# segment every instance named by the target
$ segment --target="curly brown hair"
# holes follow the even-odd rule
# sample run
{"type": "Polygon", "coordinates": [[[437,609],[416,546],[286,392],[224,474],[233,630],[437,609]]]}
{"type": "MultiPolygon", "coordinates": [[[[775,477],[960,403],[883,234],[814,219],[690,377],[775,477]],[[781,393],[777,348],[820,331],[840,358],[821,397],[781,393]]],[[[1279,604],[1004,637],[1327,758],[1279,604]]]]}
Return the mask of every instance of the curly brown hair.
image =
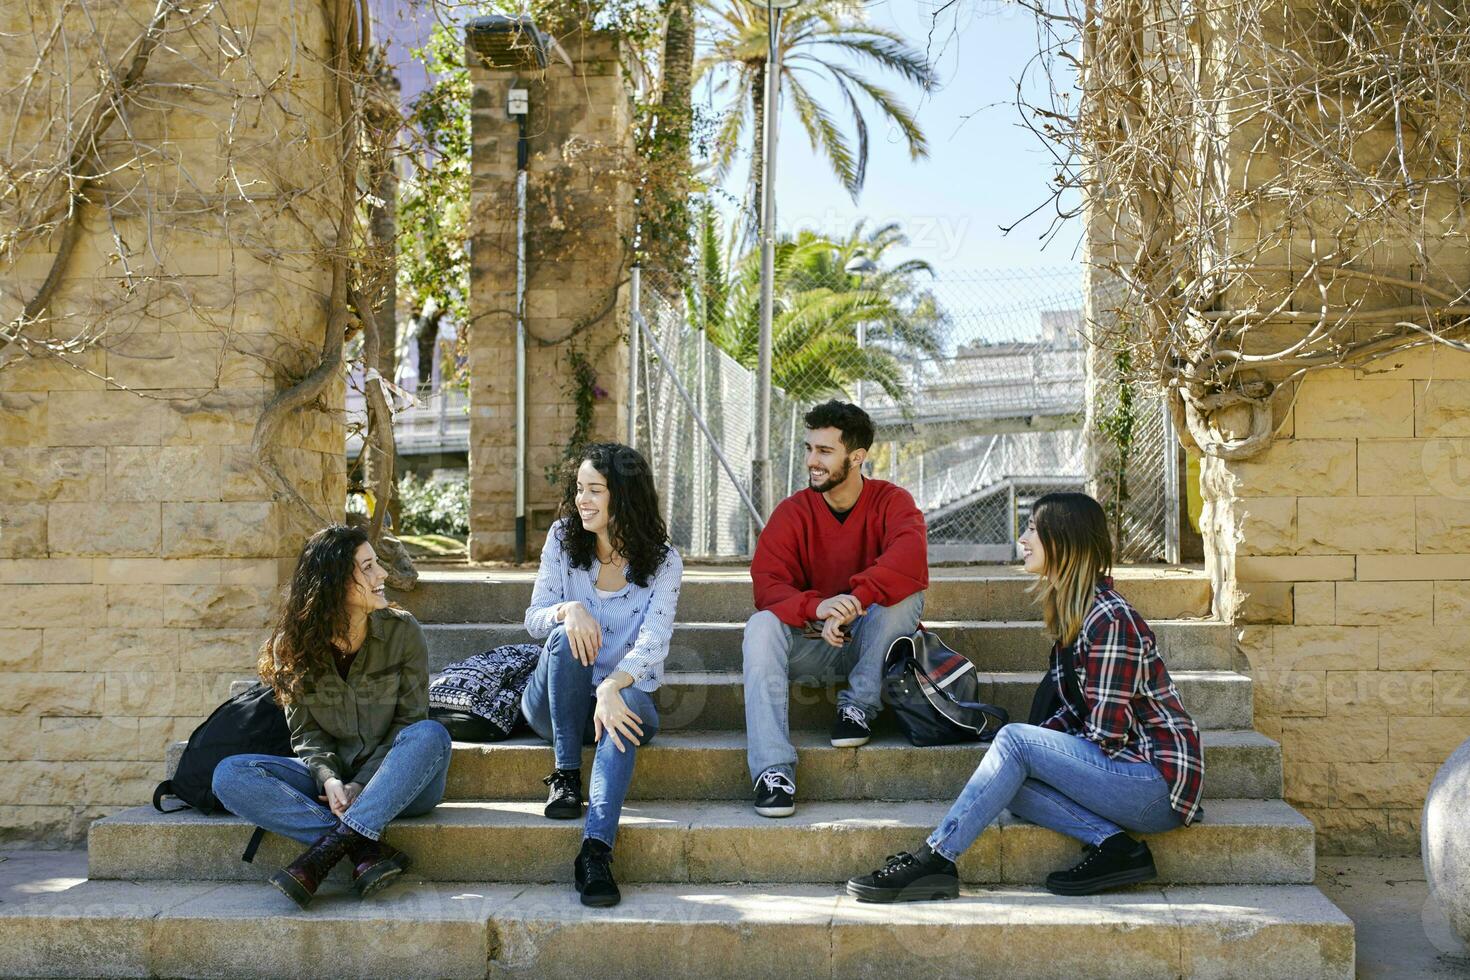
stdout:
{"type": "Polygon", "coordinates": [[[285,601],[270,638],[262,645],[256,669],[262,681],[274,690],[279,704],[288,704],[302,693],[302,683],[311,668],[332,665],[336,638],[347,636],[350,626],[347,598],[354,576],[356,551],[369,540],[366,529],[333,524],[313,534],[304,545],[296,565],[285,601]]]}

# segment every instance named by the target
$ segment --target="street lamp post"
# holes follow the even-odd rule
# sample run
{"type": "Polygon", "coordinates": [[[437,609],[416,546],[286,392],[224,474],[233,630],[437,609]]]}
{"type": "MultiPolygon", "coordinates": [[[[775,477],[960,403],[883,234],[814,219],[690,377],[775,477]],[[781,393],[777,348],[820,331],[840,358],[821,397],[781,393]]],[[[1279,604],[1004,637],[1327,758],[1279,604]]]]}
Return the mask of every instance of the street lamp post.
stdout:
{"type": "Polygon", "coordinates": [[[766,67],[763,131],[763,178],[761,196],[761,252],[760,319],[758,343],[755,444],[751,472],[752,497],[764,516],[771,514],[773,503],[770,475],[770,430],[774,256],[776,235],[775,184],[780,82],[779,13],[798,6],[801,0],[766,0],[765,5],[768,18],[768,57],[766,67]]]}
{"type": "MultiPolygon", "coordinates": [[[[856,276],[860,289],[868,273],[876,272],[879,266],[862,250],[858,250],[844,266],[844,272],[856,276]]],[[[859,373],[856,388],[856,405],[865,409],[866,391],[864,373],[859,373]]],[[[866,349],[866,322],[860,318],[856,327],[856,339],[859,352],[866,349]]],[[[866,464],[868,475],[872,475],[873,464],[870,459],[866,464]]],[[[860,372],[866,372],[866,365],[862,363],[859,367],[860,372]]]]}

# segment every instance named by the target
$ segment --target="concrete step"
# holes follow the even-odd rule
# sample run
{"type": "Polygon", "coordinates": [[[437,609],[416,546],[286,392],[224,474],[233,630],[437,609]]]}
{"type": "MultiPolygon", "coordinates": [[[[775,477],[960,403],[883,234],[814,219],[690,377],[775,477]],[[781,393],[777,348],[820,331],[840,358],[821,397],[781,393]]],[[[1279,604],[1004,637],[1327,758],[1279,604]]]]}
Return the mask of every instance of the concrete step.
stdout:
{"type": "MultiPolygon", "coordinates": [[[[655,696],[663,729],[669,731],[691,728],[745,730],[745,696],[742,675],[732,672],[706,672],[702,673],[668,673],[655,696]]],[[[1204,671],[1180,671],[1171,673],[1186,708],[1202,729],[1234,729],[1252,726],[1252,682],[1247,675],[1230,672],[1204,671]]],[[[1042,673],[998,672],[980,674],[978,698],[1005,709],[1013,720],[1025,721],[1034,693],[1042,678],[1042,673]]],[[[839,684],[821,687],[792,684],[788,702],[791,729],[829,731],[835,717],[839,684]]],[[[885,711],[873,722],[875,731],[897,731],[897,723],[892,711],[885,711]]]]}
{"type": "Polygon", "coordinates": [[[90,882],[0,908],[0,975],[63,977],[183,977],[316,976],[327,962],[333,975],[392,978],[603,978],[792,976],[973,978],[978,975],[1017,978],[1087,977],[1102,980],[1255,977],[1289,980],[1346,980],[1354,975],[1354,924],[1313,886],[1142,886],[1104,897],[1060,898],[1034,888],[970,889],[957,901],[880,906],[858,904],[831,886],[639,885],[625,888],[623,903],[612,909],[585,909],[568,885],[487,885],[475,882],[404,883],[365,903],[329,884],[306,913],[265,884],[90,882]]]}
{"type": "MultiPolygon", "coordinates": [[[[966,622],[926,620],[926,625],[940,634],[952,648],[970,658],[982,669],[1006,671],[1045,670],[1051,648],[1039,622],[971,621],[966,622]]],[[[1232,627],[1216,621],[1166,620],[1151,622],[1161,655],[1171,670],[1233,670],[1245,665],[1236,659],[1232,627]]],[[[665,669],[676,671],[741,670],[743,622],[685,622],[676,625],[665,669]]],[[[429,646],[431,670],[438,670],[465,658],[504,644],[533,642],[519,623],[424,623],[429,646]]]]}
{"type": "MultiPolygon", "coordinates": [[[[918,847],[944,816],[951,800],[890,802],[807,802],[789,819],[763,819],[748,804],[668,801],[625,804],[617,846],[617,877],[628,882],[838,882],[882,864],[886,855],[918,847]]],[[[428,815],[391,823],[385,839],[413,856],[415,874],[431,880],[568,881],[582,831],[580,822],[551,820],[542,815],[543,801],[461,801],[442,804],[428,815]]],[[[92,823],[89,838],[89,877],[96,879],[254,880],[294,858],[302,846],[285,838],[268,837],[253,867],[238,860],[252,827],[233,815],[203,816],[190,810],[166,815],[142,806],[92,823]]],[[[1314,829],[1309,821],[1281,800],[1212,800],[1199,824],[1149,838],[1162,882],[1224,884],[1310,883],[1314,874],[1314,829]]],[[[965,882],[1039,884],[1049,872],[1075,864],[1081,855],[1075,840],[1006,815],[962,855],[959,866],[965,882]]]]}
{"type": "MultiPolygon", "coordinates": [[[[535,572],[527,570],[466,570],[460,571],[425,570],[412,593],[392,593],[390,597],[425,623],[522,622],[531,595],[535,572]]],[[[978,573],[974,568],[932,568],[925,614],[932,619],[1010,621],[1035,619],[1038,609],[1027,591],[1035,579],[1016,568],[1004,566],[978,573]]],[[[1156,566],[1124,566],[1114,571],[1117,587],[1149,621],[1210,617],[1212,584],[1200,569],[1156,566]]],[[[677,618],[690,622],[743,622],[754,612],[752,587],[747,568],[685,570],[677,618]]]]}
{"type": "MultiPolygon", "coordinates": [[[[879,735],[861,749],[831,748],[825,734],[799,731],[792,736],[799,755],[799,793],[804,800],[925,799],[956,796],[987,751],[983,744],[915,748],[895,734],[879,735]]],[[[748,801],[751,796],[744,732],[675,731],[663,733],[641,752],[628,799],[647,800],[689,798],[748,801]]],[[[552,748],[533,735],[527,733],[497,744],[456,743],[446,791],[446,799],[545,799],[542,779],[553,767],[552,748]]],[[[1206,769],[1205,798],[1279,799],[1282,794],[1282,758],[1279,744],[1252,730],[1212,730],[1202,733],[1206,769]]],[[[170,746],[166,774],[172,777],[183,742],[170,746]]],[[[590,771],[592,749],[584,749],[584,770],[590,771]]]]}

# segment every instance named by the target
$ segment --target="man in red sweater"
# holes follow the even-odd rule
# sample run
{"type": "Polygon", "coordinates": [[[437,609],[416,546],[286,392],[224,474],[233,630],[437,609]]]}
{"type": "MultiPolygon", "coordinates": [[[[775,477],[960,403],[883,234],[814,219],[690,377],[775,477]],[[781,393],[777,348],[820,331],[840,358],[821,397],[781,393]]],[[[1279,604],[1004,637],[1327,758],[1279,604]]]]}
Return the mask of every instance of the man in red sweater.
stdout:
{"type": "Polygon", "coordinates": [[[796,751],[789,738],[788,698],[790,681],[824,684],[846,679],[830,741],[834,747],[858,747],[870,740],[870,723],[881,709],[882,663],[893,640],[916,631],[928,582],[926,522],[908,492],[890,482],[864,478],[860,470],[874,439],[874,424],[861,407],[833,400],[813,408],[805,417],[806,462],[810,484],[778,505],[759,537],[751,567],[756,611],[744,630],[743,650],[749,769],[755,785],[755,811],[776,818],[794,813],[796,751]]]}

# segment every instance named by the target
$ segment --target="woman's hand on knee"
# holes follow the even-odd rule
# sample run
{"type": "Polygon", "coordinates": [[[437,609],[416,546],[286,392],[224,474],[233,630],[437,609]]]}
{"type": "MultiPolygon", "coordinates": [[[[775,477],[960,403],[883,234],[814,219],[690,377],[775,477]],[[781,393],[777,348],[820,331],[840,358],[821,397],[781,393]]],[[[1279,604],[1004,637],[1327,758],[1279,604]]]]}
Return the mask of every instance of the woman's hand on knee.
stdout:
{"type": "Polygon", "coordinates": [[[579,602],[574,601],[566,604],[564,614],[563,623],[572,655],[577,661],[585,666],[590,666],[595,662],[602,640],[602,630],[594,616],[579,602]]]}
{"type": "Polygon", "coordinates": [[[595,740],[601,742],[604,736],[610,737],[618,751],[626,753],[628,745],[638,746],[643,735],[642,718],[628,708],[622,696],[621,689],[605,681],[597,689],[593,719],[595,740]]]}

